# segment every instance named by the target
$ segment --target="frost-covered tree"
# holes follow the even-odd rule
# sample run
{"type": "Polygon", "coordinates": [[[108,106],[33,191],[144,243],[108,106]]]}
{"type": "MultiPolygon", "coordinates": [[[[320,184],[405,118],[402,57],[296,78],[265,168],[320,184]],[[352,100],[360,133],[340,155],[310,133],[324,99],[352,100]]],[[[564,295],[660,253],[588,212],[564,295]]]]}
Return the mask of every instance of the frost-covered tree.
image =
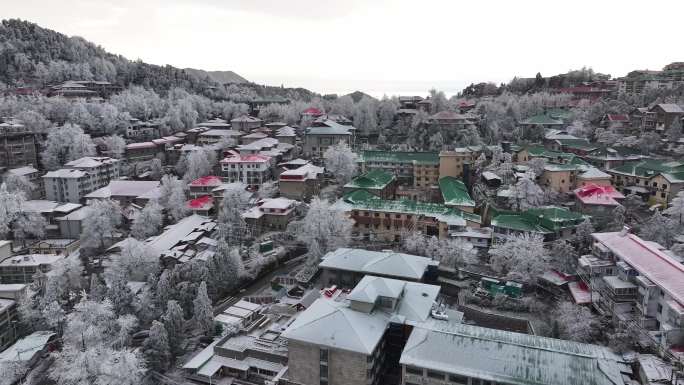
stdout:
{"type": "Polygon", "coordinates": [[[158,234],[163,223],[162,206],[155,200],[150,200],[145,206],[137,217],[135,218],[131,227],[131,235],[135,236],[138,239],[143,240],[151,236],[158,234]]]}
{"type": "Polygon", "coordinates": [[[186,204],[185,183],[170,175],[165,175],[161,180],[160,197],[159,201],[163,208],[164,207],[174,220],[178,221],[187,215],[188,211],[186,204]]]}
{"type": "Polygon", "coordinates": [[[133,238],[127,238],[122,244],[119,253],[111,256],[111,264],[108,270],[108,275],[113,277],[120,276],[129,281],[144,281],[151,275],[156,275],[159,270],[159,259],[157,254],[145,243],[133,238]]]}
{"type": "Polygon", "coordinates": [[[541,236],[534,234],[521,234],[507,239],[502,243],[496,243],[489,249],[490,261],[490,265],[495,272],[502,274],[511,279],[519,280],[526,283],[532,283],[536,281],[537,276],[546,271],[548,267],[549,256],[543,245],[543,240],[541,236]]]}
{"type": "Polygon", "coordinates": [[[476,160],[474,164],[475,171],[477,174],[481,174],[484,170],[487,164],[487,160],[486,156],[484,152],[482,152],[478,158],[476,160]]]}
{"type": "Polygon", "coordinates": [[[314,198],[311,202],[307,213],[303,220],[293,225],[295,234],[298,240],[306,244],[310,257],[316,261],[322,256],[328,252],[347,245],[351,238],[351,233],[354,223],[345,213],[341,211],[333,210],[329,202],[314,198]]]}
{"type": "Polygon", "coordinates": [[[230,244],[237,244],[243,239],[246,229],[246,225],[242,216],[249,206],[251,197],[251,193],[247,191],[247,186],[242,183],[232,183],[227,185],[224,191],[218,216],[218,222],[222,237],[227,240],[230,244]]]}
{"type": "Polygon", "coordinates": [[[558,240],[552,244],[550,252],[550,266],[559,271],[565,273],[571,273],[575,271],[577,264],[577,253],[574,247],[566,240],[558,240]]]}
{"type": "Polygon", "coordinates": [[[150,175],[152,179],[157,180],[161,179],[163,172],[163,163],[161,159],[157,157],[156,157],[150,161],[150,175]]]}
{"type": "Polygon", "coordinates": [[[211,174],[216,161],[216,156],[213,150],[209,149],[204,149],[200,150],[192,151],[187,155],[187,164],[184,179],[186,182],[190,182],[201,177],[206,176],[211,174]]]}
{"type": "Polygon", "coordinates": [[[169,345],[169,339],[163,323],[154,320],[150,329],[148,338],[145,341],[143,345],[143,351],[146,358],[147,365],[151,369],[159,371],[163,371],[167,369],[169,365],[169,361],[171,357],[169,345]]]}
{"type": "Polygon", "coordinates": [[[5,236],[11,229],[10,227],[12,223],[22,211],[22,206],[25,199],[24,193],[20,191],[9,191],[6,183],[2,183],[0,186],[0,236],[5,236]]]}
{"type": "Polygon", "coordinates": [[[512,205],[518,210],[525,210],[543,205],[545,202],[545,194],[541,187],[533,180],[531,175],[527,175],[519,179],[519,180],[515,185],[511,187],[512,196],[511,197],[513,200],[512,205]]]}
{"type": "Polygon", "coordinates": [[[429,138],[428,142],[429,148],[432,151],[441,151],[445,145],[445,141],[443,136],[441,132],[437,132],[429,138]]]}
{"type": "Polygon", "coordinates": [[[271,198],[275,197],[278,192],[278,186],[277,182],[273,181],[268,181],[263,183],[259,186],[258,195],[259,199],[264,199],[271,198]]]}
{"type": "Polygon", "coordinates": [[[4,183],[8,191],[12,193],[23,193],[27,197],[31,197],[36,186],[25,176],[8,173],[4,179],[4,183]]]}
{"type": "Polygon", "coordinates": [[[534,173],[535,177],[539,177],[544,173],[544,169],[548,161],[544,158],[539,157],[537,158],[533,158],[528,161],[527,164],[534,173]]]}
{"type": "Polygon", "coordinates": [[[67,318],[66,326],[62,337],[63,345],[61,352],[55,353],[55,361],[49,372],[49,377],[59,385],[88,385],[92,384],[113,385],[136,385],[141,382],[144,371],[144,363],[141,355],[120,344],[122,332],[131,332],[130,315],[123,323],[117,318],[109,301],[96,302],[84,297],[74,308],[67,318]]]}
{"type": "Polygon", "coordinates": [[[82,224],[83,228],[81,236],[81,245],[85,247],[97,249],[103,249],[114,237],[117,227],[121,224],[122,218],[120,204],[116,201],[106,199],[104,200],[96,200],[88,206],[88,214],[84,219],[82,224]]]}
{"type": "Polygon", "coordinates": [[[350,147],[344,142],[340,141],[338,144],[328,147],[323,156],[326,170],[333,174],[338,182],[343,185],[349,182],[356,172],[358,167],[357,163],[358,159],[358,155],[352,151],[350,147]]]}
{"type": "Polygon", "coordinates": [[[237,287],[244,269],[238,247],[231,247],[224,239],[219,239],[217,245],[215,254],[207,261],[208,277],[208,286],[211,287],[213,292],[219,295],[222,295],[237,287]]]}
{"type": "Polygon", "coordinates": [[[45,236],[46,229],[48,225],[47,220],[39,213],[23,211],[17,214],[12,224],[12,231],[15,239],[20,240],[25,246],[25,240],[30,236],[41,239],[45,236]]]}
{"type": "Polygon", "coordinates": [[[48,169],[56,169],[70,161],[95,154],[95,146],[90,136],[84,133],[80,126],[71,124],[66,124],[58,129],[54,129],[49,132],[45,144],[45,149],[42,154],[42,158],[43,162],[48,169]]]}
{"type": "Polygon", "coordinates": [[[102,138],[102,143],[107,149],[107,154],[111,157],[115,158],[120,159],[122,158],[125,152],[126,144],[125,140],[120,136],[116,135],[107,136],[102,138]]]}
{"type": "Polygon", "coordinates": [[[430,96],[429,98],[432,103],[431,112],[434,113],[441,112],[449,109],[449,104],[444,92],[443,91],[439,91],[435,89],[431,89],[429,92],[430,96]]]}
{"type": "Polygon", "coordinates": [[[593,342],[599,329],[598,321],[589,308],[576,305],[567,301],[559,304],[554,318],[558,323],[560,335],[558,337],[579,342],[593,342]]]}
{"type": "Polygon", "coordinates": [[[612,230],[617,231],[621,230],[624,226],[626,222],[626,208],[622,205],[618,205],[612,210],[610,218],[611,218],[610,223],[609,229],[612,230]]]}
{"type": "Polygon", "coordinates": [[[674,243],[674,239],[678,234],[678,227],[677,222],[662,215],[659,210],[656,210],[652,216],[642,225],[640,233],[641,236],[646,239],[657,243],[667,248],[669,248],[674,243]]]}
{"type": "Polygon", "coordinates": [[[589,218],[587,218],[576,227],[576,232],[574,237],[574,241],[577,246],[578,250],[583,254],[588,251],[593,239],[592,235],[595,231],[594,227],[589,218]]]}
{"type": "Polygon", "coordinates": [[[111,301],[114,312],[118,315],[130,314],[134,313],[134,307],[135,295],[127,284],[128,282],[127,278],[122,274],[118,274],[116,275],[111,275],[109,281],[106,297],[111,301]]]}
{"type": "Polygon", "coordinates": [[[183,310],[176,300],[171,300],[167,302],[167,309],[162,318],[168,337],[168,342],[171,353],[176,356],[183,353],[182,347],[185,336],[184,328],[185,326],[185,320],[183,317],[183,310]]]}
{"type": "Polygon", "coordinates": [[[438,252],[438,256],[441,264],[447,266],[455,268],[463,267],[467,265],[477,263],[478,261],[477,256],[477,252],[472,244],[462,239],[458,238],[459,239],[448,239],[440,241],[438,252]]]}
{"type": "Polygon", "coordinates": [[[196,330],[206,335],[213,333],[214,327],[214,320],[212,304],[207,292],[207,287],[206,282],[202,281],[197,291],[197,295],[193,302],[194,314],[193,318],[196,330]]]}
{"type": "Polygon", "coordinates": [[[387,98],[385,95],[378,105],[379,126],[386,129],[391,127],[393,125],[395,116],[399,107],[399,104],[397,100],[393,98],[387,98]]]}
{"type": "Polygon", "coordinates": [[[377,112],[376,101],[368,97],[363,97],[359,102],[354,105],[353,112],[353,125],[365,135],[377,131],[378,126],[377,119],[377,112]]]}
{"type": "Polygon", "coordinates": [[[684,219],[684,191],[680,191],[671,201],[669,207],[663,212],[668,215],[681,227],[683,223],[684,219]]]}

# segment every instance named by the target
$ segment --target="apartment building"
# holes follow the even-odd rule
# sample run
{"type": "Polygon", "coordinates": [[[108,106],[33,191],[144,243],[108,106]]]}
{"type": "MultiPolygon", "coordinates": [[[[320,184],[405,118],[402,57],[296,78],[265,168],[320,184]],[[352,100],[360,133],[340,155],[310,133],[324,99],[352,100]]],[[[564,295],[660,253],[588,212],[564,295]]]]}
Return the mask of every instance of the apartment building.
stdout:
{"type": "Polygon", "coordinates": [[[189,194],[191,198],[196,198],[207,195],[211,195],[215,188],[219,187],[223,185],[223,181],[221,177],[211,175],[207,176],[201,177],[193,181],[188,185],[189,189],[189,194]]]}
{"type": "Polygon", "coordinates": [[[33,132],[26,128],[21,121],[8,117],[0,117],[0,168],[14,168],[38,164],[37,150],[39,141],[39,134],[33,132]]]}
{"type": "Polygon", "coordinates": [[[684,285],[684,266],[661,246],[656,243],[647,241],[631,233],[626,228],[619,232],[596,233],[592,235],[594,240],[592,254],[579,258],[578,274],[584,283],[590,288],[592,303],[597,310],[613,317],[614,322],[619,322],[651,337],[657,345],[664,346],[681,345],[684,340],[684,285]]]}
{"type": "Polygon", "coordinates": [[[413,324],[437,322],[449,323],[431,318],[431,312],[440,290],[439,286],[371,276],[365,276],[349,294],[319,298],[292,322],[282,335],[288,342],[288,370],[286,375],[288,383],[305,384],[349,385],[356,384],[371,385],[393,383],[388,378],[400,379],[398,362],[402,347],[409,335],[413,324]]]}
{"type": "Polygon", "coordinates": [[[288,224],[294,219],[297,201],[281,197],[278,198],[266,199],[261,200],[256,206],[241,215],[250,229],[256,234],[260,234],[267,231],[281,231],[285,230],[288,224]]]}
{"type": "Polygon", "coordinates": [[[373,251],[361,249],[340,248],[324,255],[319,265],[321,272],[321,281],[325,285],[336,285],[340,287],[351,288],[357,285],[365,275],[369,275],[415,282],[430,283],[436,279],[439,262],[429,258],[413,255],[393,252],[389,250],[381,251],[373,251]]]}
{"type": "Polygon", "coordinates": [[[240,154],[232,157],[226,158],[220,161],[222,171],[222,175],[228,183],[241,182],[248,185],[257,186],[272,179],[272,170],[273,162],[271,157],[258,154],[252,154],[244,155],[240,154]]]}
{"type": "Polygon", "coordinates": [[[307,163],[297,168],[282,171],[278,177],[278,185],[281,196],[291,199],[300,200],[306,200],[310,199],[314,196],[318,195],[323,178],[324,171],[323,167],[316,166],[310,163],[307,163]]]}
{"type": "Polygon", "coordinates": [[[462,178],[465,172],[469,171],[468,167],[473,164],[484,151],[484,147],[458,147],[453,150],[445,151],[441,151],[439,154],[439,177],[447,177],[462,178]]]}
{"type": "Polygon", "coordinates": [[[510,237],[522,234],[534,234],[542,236],[545,241],[551,241],[557,239],[565,239],[570,237],[575,234],[577,226],[589,217],[589,216],[574,212],[562,207],[549,206],[547,207],[535,208],[526,210],[522,212],[509,212],[495,213],[492,215],[491,224],[494,240],[500,239],[504,240],[510,237]]]}
{"type": "Polygon", "coordinates": [[[51,270],[53,265],[65,257],[64,255],[50,254],[30,254],[28,255],[22,255],[6,258],[0,262],[0,283],[6,284],[29,283],[33,282],[33,275],[38,272],[46,273],[51,270]]]}
{"type": "Polygon", "coordinates": [[[86,195],[96,190],[106,186],[113,180],[119,178],[119,160],[106,157],[85,157],[66,163],[62,169],[48,172],[42,177],[45,184],[46,199],[55,201],[77,203],[86,195]]]}
{"type": "Polygon", "coordinates": [[[634,374],[623,358],[606,347],[487,328],[463,324],[455,324],[447,329],[432,328],[419,326],[414,328],[401,354],[400,361],[402,369],[401,385],[468,385],[529,384],[548,385],[571,384],[620,385],[632,384],[634,374]]]}
{"type": "Polygon", "coordinates": [[[605,171],[612,176],[612,184],[625,194],[635,193],[646,199],[652,204],[666,204],[684,188],[684,162],[674,161],[650,160],[642,160],[644,161],[627,163],[605,171]]]}
{"type": "Polygon", "coordinates": [[[0,352],[3,351],[15,342],[18,336],[16,332],[17,328],[16,322],[18,322],[17,312],[18,302],[12,299],[0,298],[0,352]]]}
{"type": "Polygon", "coordinates": [[[359,190],[364,190],[383,199],[394,199],[397,186],[397,179],[395,175],[378,169],[374,169],[356,177],[342,187],[345,194],[359,190]]]}
{"type": "Polygon", "coordinates": [[[303,140],[303,154],[308,157],[314,157],[321,158],[329,146],[337,145],[340,141],[352,147],[355,145],[355,133],[356,129],[352,126],[340,124],[330,119],[320,122],[314,122],[312,126],[306,129],[303,140]]]}
{"type": "Polygon", "coordinates": [[[363,173],[373,170],[381,170],[395,175],[400,185],[420,188],[424,187],[437,186],[440,175],[440,157],[438,153],[434,152],[409,152],[387,151],[375,151],[367,150],[361,152],[360,166],[363,173]]]}
{"type": "Polygon", "coordinates": [[[568,193],[577,188],[589,184],[611,186],[611,175],[604,172],[596,168],[582,164],[547,164],[544,168],[543,172],[539,179],[540,185],[550,189],[555,192],[568,193]]]}
{"type": "Polygon", "coordinates": [[[448,237],[451,232],[464,231],[467,227],[479,228],[481,224],[481,216],[435,203],[419,202],[408,200],[384,200],[363,190],[358,190],[346,195],[335,203],[334,207],[347,213],[355,222],[353,232],[367,239],[378,239],[398,242],[405,231],[417,231],[429,236],[435,236],[441,239],[448,237]]]}
{"type": "Polygon", "coordinates": [[[635,94],[642,94],[644,91],[654,89],[672,89],[684,83],[684,66],[680,63],[671,63],[664,67],[662,71],[640,70],[630,72],[624,77],[618,79],[618,90],[620,93],[635,94]]]}

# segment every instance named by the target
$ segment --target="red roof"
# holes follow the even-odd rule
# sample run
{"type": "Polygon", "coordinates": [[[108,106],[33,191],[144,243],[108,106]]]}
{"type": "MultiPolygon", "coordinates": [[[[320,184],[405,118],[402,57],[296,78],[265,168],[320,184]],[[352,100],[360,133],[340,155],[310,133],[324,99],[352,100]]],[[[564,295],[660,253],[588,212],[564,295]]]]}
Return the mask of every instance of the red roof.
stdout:
{"type": "Polygon", "coordinates": [[[258,154],[247,154],[245,155],[241,155],[223,159],[220,163],[263,163],[271,161],[271,157],[258,154]]]}
{"type": "Polygon", "coordinates": [[[623,114],[608,114],[608,116],[607,116],[609,121],[616,121],[625,122],[629,121],[629,117],[627,115],[623,114]]]}
{"type": "Polygon", "coordinates": [[[615,206],[620,204],[615,200],[626,198],[623,194],[616,190],[613,186],[608,185],[606,186],[591,183],[574,190],[575,195],[582,203],[589,204],[599,204],[615,206]]]}
{"type": "Polygon", "coordinates": [[[205,176],[195,180],[190,183],[191,186],[218,186],[222,184],[223,183],[221,177],[217,176],[205,176]]]}
{"type": "Polygon", "coordinates": [[[324,114],[321,110],[314,107],[311,107],[306,109],[301,113],[305,115],[320,116],[324,114]]]}
{"type": "Polygon", "coordinates": [[[186,205],[188,208],[197,210],[198,209],[205,209],[209,208],[214,205],[213,204],[213,197],[209,195],[205,195],[195,199],[188,201],[186,205]]]}

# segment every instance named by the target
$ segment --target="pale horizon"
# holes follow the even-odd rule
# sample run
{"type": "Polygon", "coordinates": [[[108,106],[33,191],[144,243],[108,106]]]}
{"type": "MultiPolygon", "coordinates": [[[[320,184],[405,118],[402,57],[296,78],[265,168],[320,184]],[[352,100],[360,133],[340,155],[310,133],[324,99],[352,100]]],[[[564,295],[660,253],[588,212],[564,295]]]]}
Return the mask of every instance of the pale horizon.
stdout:
{"type": "Polygon", "coordinates": [[[548,77],[585,66],[617,78],[635,69],[660,69],[670,62],[684,60],[684,53],[672,52],[673,38],[679,33],[677,16],[684,12],[684,3],[673,1],[655,2],[671,10],[654,18],[645,18],[638,2],[600,2],[578,1],[566,6],[551,5],[542,1],[509,2],[492,0],[476,4],[435,1],[419,3],[404,1],[364,1],[306,0],[286,3],[277,0],[197,1],[68,0],[59,2],[32,0],[21,1],[0,0],[4,18],[20,18],[71,36],[80,36],[116,54],[154,64],[208,70],[233,71],[252,82],[277,86],[303,87],[322,94],[362,91],[377,97],[404,93],[425,94],[432,87],[454,94],[470,83],[510,81],[514,77],[532,77],[538,72],[548,77]],[[648,47],[649,55],[638,55],[634,47],[648,47]],[[657,35],[642,33],[649,29],[658,31],[657,35]],[[640,28],[630,26],[638,21],[640,28]]]}

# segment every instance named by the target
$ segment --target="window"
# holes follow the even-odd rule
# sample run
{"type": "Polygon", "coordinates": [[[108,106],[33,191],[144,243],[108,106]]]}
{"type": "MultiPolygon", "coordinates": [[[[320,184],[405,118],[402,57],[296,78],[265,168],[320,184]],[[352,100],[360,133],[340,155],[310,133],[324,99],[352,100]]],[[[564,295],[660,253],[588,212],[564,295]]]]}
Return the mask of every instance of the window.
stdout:
{"type": "Polygon", "coordinates": [[[448,378],[450,382],[454,382],[459,384],[466,385],[468,384],[468,377],[460,375],[454,374],[450,374],[448,378]]]}
{"type": "Polygon", "coordinates": [[[443,380],[445,376],[444,373],[439,372],[435,371],[429,370],[427,372],[427,376],[430,378],[438,379],[443,380]]]}
{"type": "Polygon", "coordinates": [[[320,349],[320,361],[325,362],[329,361],[328,360],[328,350],[326,349],[320,349]]]}
{"type": "Polygon", "coordinates": [[[421,368],[417,368],[408,366],[405,367],[407,373],[420,376],[423,376],[423,371],[421,368]]]}

